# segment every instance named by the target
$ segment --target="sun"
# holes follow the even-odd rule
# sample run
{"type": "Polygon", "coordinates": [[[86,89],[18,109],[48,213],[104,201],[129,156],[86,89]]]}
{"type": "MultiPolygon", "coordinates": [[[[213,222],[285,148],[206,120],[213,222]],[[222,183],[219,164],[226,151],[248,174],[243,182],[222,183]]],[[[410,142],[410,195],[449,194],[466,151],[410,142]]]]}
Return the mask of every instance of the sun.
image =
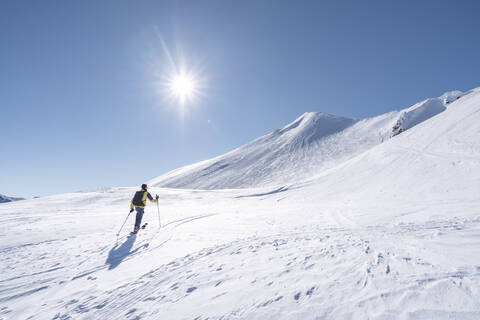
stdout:
{"type": "Polygon", "coordinates": [[[200,101],[207,96],[207,91],[209,87],[208,80],[204,72],[206,66],[202,63],[189,61],[188,57],[181,43],[177,43],[173,53],[169,48],[158,28],[154,26],[154,33],[158,44],[149,56],[146,67],[152,78],[151,84],[155,95],[159,98],[159,101],[163,106],[176,108],[181,111],[182,116],[189,110],[200,106],[200,101]],[[156,50],[161,48],[161,51],[156,50]]]}
{"type": "Polygon", "coordinates": [[[161,98],[166,105],[177,108],[182,114],[182,115],[192,108],[197,107],[200,99],[205,96],[205,78],[201,76],[200,72],[194,68],[188,69],[184,67],[177,68],[177,66],[173,66],[168,70],[156,74],[158,80],[154,82],[156,92],[161,98]]]}
{"type": "Polygon", "coordinates": [[[168,87],[169,91],[171,97],[177,100],[182,104],[184,104],[188,101],[192,100],[198,92],[198,84],[194,76],[185,72],[181,72],[176,74],[170,78],[168,87]]]}
{"type": "Polygon", "coordinates": [[[193,93],[194,89],[194,81],[188,76],[184,74],[182,74],[177,76],[173,79],[170,90],[171,89],[173,94],[177,96],[183,100],[185,99],[193,93]]]}

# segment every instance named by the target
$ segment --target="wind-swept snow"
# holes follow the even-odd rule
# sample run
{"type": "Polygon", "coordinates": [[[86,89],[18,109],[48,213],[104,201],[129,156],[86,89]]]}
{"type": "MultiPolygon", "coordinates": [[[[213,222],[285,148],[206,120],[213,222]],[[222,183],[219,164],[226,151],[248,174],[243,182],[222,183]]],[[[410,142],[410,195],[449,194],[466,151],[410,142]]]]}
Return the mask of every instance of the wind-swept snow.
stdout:
{"type": "MultiPolygon", "coordinates": [[[[312,135],[301,134],[297,144],[333,147],[333,141],[361,141],[369,147],[359,154],[354,145],[340,146],[343,155],[355,150],[338,165],[326,165],[305,179],[281,185],[233,190],[205,190],[152,188],[151,193],[160,195],[160,211],[163,228],[158,228],[157,208],[149,203],[144,218],[150,225],[135,237],[127,237],[134,221],[132,215],[118,239],[115,235],[126,217],[135,188],[116,188],[61,195],[0,205],[0,319],[480,319],[480,313],[480,165],[480,89],[449,101],[445,110],[392,138],[391,130],[403,112],[396,112],[371,119],[357,121],[320,114],[306,114],[291,125],[238,149],[221,159],[231,159],[242,150],[266,160],[256,145],[287,142],[274,148],[291,147],[292,159],[306,159],[303,147],[294,148],[289,139],[298,139],[299,130],[305,130],[312,135]],[[325,131],[309,131],[314,121],[334,124],[325,131]]],[[[203,163],[189,168],[212,165],[203,163]]]]}

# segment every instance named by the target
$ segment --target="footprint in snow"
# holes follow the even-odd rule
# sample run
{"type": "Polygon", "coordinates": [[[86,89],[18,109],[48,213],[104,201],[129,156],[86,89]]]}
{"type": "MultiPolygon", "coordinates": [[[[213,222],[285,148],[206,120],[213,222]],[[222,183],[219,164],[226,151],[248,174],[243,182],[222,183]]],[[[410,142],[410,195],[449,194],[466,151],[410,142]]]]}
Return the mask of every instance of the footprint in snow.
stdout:
{"type": "Polygon", "coordinates": [[[126,314],[126,315],[130,315],[136,312],[138,310],[134,308],[132,309],[130,309],[126,314]]]}
{"type": "Polygon", "coordinates": [[[294,299],[297,301],[300,299],[301,293],[302,292],[299,292],[294,295],[294,299]]]}
{"type": "Polygon", "coordinates": [[[313,293],[316,287],[314,286],[310,288],[306,293],[307,296],[311,296],[313,293]]]}

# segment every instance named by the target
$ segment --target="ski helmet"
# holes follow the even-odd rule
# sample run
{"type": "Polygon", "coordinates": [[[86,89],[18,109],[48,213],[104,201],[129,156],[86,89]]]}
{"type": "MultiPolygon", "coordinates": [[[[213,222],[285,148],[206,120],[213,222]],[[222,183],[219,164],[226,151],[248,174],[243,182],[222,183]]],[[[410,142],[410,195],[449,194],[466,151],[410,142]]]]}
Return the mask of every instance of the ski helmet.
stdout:
{"type": "Polygon", "coordinates": [[[147,190],[147,185],[146,184],[142,184],[141,187],[143,190],[147,190]]]}

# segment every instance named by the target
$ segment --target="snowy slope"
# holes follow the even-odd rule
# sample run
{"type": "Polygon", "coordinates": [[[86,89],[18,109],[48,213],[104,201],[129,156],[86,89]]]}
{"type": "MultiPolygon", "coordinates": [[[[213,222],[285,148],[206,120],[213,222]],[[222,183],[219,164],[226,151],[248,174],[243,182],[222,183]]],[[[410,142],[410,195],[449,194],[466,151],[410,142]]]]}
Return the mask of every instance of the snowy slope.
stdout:
{"type": "MultiPolygon", "coordinates": [[[[480,186],[479,172],[480,156],[480,125],[480,89],[475,89],[463,95],[461,99],[449,104],[444,112],[393,138],[336,167],[321,173],[314,179],[319,179],[323,182],[316,185],[316,191],[324,195],[338,192],[356,194],[363,203],[366,198],[377,201],[384,207],[395,201],[400,192],[404,201],[424,203],[431,197],[445,201],[452,199],[475,202],[478,195],[473,191],[480,186]],[[340,179],[343,184],[337,184],[340,179]]],[[[426,102],[430,105],[434,104],[430,101],[426,102]]]]}
{"type": "Polygon", "coordinates": [[[232,190],[192,190],[153,188],[150,192],[159,194],[162,228],[158,228],[158,209],[152,204],[147,205],[145,219],[150,225],[136,237],[126,237],[134,222],[131,215],[118,239],[115,235],[126,217],[130,199],[136,188],[116,188],[60,195],[0,205],[0,319],[480,319],[480,202],[478,192],[480,184],[480,90],[476,89],[445,105],[445,110],[400,134],[314,176],[281,186],[232,190]]]}
{"type": "Polygon", "coordinates": [[[208,189],[241,188],[280,185],[302,179],[343,162],[402,132],[411,128],[445,110],[447,105],[462,95],[461,91],[451,91],[438,98],[428,99],[404,110],[391,112],[377,117],[358,120],[349,119],[316,112],[306,113],[290,124],[224,155],[175,170],[150,181],[149,184],[160,187],[208,189]]]}
{"type": "Polygon", "coordinates": [[[12,202],[13,201],[25,200],[24,198],[16,197],[10,197],[0,194],[0,203],[12,202]]]}

